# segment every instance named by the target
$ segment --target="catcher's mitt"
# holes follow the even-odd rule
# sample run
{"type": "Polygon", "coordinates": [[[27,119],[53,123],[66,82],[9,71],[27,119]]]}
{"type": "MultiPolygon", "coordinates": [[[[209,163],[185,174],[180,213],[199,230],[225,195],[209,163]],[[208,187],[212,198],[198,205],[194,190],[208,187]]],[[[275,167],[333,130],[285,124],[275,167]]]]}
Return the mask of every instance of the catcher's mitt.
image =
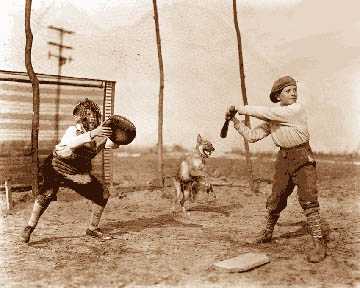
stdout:
{"type": "Polygon", "coordinates": [[[112,135],[109,137],[111,141],[118,145],[127,145],[131,143],[134,139],[136,136],[136,127],[131,121],[124,117],[119,115],[112,115],[104,122],[103,126],[112,128],[112,135]]]}

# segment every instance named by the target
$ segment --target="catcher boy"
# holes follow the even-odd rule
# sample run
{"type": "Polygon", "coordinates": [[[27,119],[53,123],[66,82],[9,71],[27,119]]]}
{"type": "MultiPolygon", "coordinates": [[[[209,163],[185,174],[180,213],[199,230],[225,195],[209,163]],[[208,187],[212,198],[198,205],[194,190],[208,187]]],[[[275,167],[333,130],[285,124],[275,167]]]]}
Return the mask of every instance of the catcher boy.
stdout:
{"type": "Polygon", "coordinates": [[[251,130],[235,117],[232,117],[233,106],[231,106],[224,117],[233,121],[234,127],[238,132],[250,142],[255,142],[260,140],[269,135],[271,135],[273,142],[280,148],[277,157],[275,165],[275,173],[273,181],[272,192],[268,198],[266,203],[267,213],[265,229],[261,233],[256,243],[261,243],[270,242],[274,228],[280,216],[281,211],[287,206],[287,199],[292,192],[295,186],[297,186],[298,199],[301,206],[307,219],[309,229],[313,240],[314,246],[307,256],[308,262],[321,262],[326,256],[326,242],[320,226],[320,220],[318,194],[316,184],[317,180],[316,163],[309,142],[310,137],[307,123],[306,112],[303,106],[297,102],[297,85],[295,80],[289,76],[284,76],[274,82],[270,94],[270,100],[275,103],[281,104],[277,107],[248,106],[240,107],[236,109],[240,115],[247,115],[255,117],[264,121],[263,123],[251,130]]]}
{"type": "Polygon", "coordinates": [[[52,200],[56,199],[56,195],[60,187],[65,187],[70,188],[86,198],[92,201],[92,212],[90,222],[85,235],[105,239],[111,239],[111,237],[104,235],[98,227],[100,219],[109,197],[109,192],[106,186],[91,174],[91,159],[97,155],[104,148],[117,148],[121,145],[129,144],[135,137],[135,127],[130,121],[123,117],[117,115],[118,127],[124,128],[116,130],[112,129],[115,123],[111,123],[111,118],[101,124],[101,114],[100,109],[96,103],[87,98],[74,107],[73,114],[75,121],[73,126],[68,127],[59,144],[56,145],[53,151],[46,159],[41,169],[44,181],[35,200],[31,215],[29,220],[21,235],[22,241],[26,243],[29,242],[31,234],[34,230],[41,216],[47,208],[52,200]]]}

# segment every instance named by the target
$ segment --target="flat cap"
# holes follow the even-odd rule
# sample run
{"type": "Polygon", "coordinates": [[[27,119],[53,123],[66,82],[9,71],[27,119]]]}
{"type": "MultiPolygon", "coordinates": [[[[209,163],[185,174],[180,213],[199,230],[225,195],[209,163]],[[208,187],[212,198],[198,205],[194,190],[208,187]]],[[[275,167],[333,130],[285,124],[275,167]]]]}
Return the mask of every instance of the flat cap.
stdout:
{"type": "Polygon", "coordinates": [[[282,91],[285,87],[293,85],[296,86],[296,80],[289,76],[284,76],[274,81],[271,91],[270,96],[270,100],[274,103],[280,102],[279,101],[276,96],[277,96],[278,93],[282,91]]]}

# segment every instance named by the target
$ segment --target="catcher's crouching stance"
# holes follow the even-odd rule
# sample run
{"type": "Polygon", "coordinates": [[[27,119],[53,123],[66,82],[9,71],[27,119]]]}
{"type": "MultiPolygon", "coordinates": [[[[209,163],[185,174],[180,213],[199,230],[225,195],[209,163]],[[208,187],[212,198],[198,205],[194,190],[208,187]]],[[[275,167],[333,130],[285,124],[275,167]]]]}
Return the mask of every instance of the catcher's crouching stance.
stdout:
{"type": "Polygon", "coordinates": [[[208,194],[212,194],[213,198],[216,198],[212,185],[208,181],[208,176],[205,169],[205,161],[211,154],[215,149],[210,141],[204,138],[199,134],[197,137],[197,141],[195,149],[193,153],[185,158],[180,164],[177,173],[176,177],[174,179],[175,193],[176,193],[172,209],[172,213],[175,213],[177,203],[180,203],[182,210],[184,214],[188,214],[185,207],[185,203],[187,200],[194,201],[197,194],[202,185],[208,194]]]}
{"type": "Polygon", "coordinates": [[[66,131],[59,144],[55,146],[54,150],[47,158],[41,168],[44,181],[36,198],[30,218],[27,225],[21,235],[22,241],[26,243],[29,242],[31,233],[33,232],[41,216],[47,208],[52,200],[56,199],[56,195],[60,187],[67,187],[72,189],[86,198],[92,201],[92,213],[88,229],[86,231],[86,235],[106,239],[112,238],[104,235],[98,227],[102,213],[107,203],[109,196],[109,192],[106,186],[91,174],[91,159],[95,157],[103,148],[117,148],[121,145],[127,145],[136,137],[136,128],[130,121],[123,117],[116,115],[112,116],[104,122],[100,124],[101,118],[101,113],[98,105],[87,98],[74,107],[73,114],[75,121],[75,125],[69,127],[66,131]]]}

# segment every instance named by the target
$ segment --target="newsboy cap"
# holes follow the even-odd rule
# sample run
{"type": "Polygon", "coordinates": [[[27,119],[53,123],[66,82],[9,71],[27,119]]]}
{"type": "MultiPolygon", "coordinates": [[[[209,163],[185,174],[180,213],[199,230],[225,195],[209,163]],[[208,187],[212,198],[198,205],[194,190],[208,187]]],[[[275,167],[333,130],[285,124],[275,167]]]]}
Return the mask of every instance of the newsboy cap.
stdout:
{"type": "Polygon", "coordinates": [[[279,102],[280,101],[276,98],[277,94],[281,92],[285,87],[293,85],[296,86],[296,80],[289,76],[284,76],[274,81],[271,91],[270,96],[270,100],[274,103],[275,103],[279,102]]]}

